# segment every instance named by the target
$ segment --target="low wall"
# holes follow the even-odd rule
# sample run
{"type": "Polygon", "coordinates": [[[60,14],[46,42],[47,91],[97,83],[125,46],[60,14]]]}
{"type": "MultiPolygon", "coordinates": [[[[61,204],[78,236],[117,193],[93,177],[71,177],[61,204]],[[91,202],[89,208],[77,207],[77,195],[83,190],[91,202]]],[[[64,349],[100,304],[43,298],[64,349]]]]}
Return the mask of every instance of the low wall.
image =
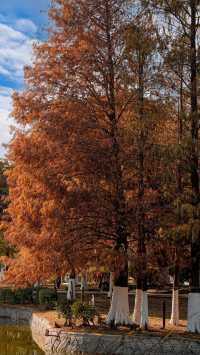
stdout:
{"type": "Polygon", "coordinates": [[[184,338],[183,336],[167,336],[163,337],[155,335],[146,335],[142,333],[137,333],[133,335],[112,335],[71,332],[66,332],[61,329],[53,328],[48,320],[34,313],[32,319],[31,325],[33,337],[39,346],[44,350],[45,354],[51,355],[56,354],[90,354],[95,355],[99,354],[110,355],[118,354],[123,355],[140,355],[144,354],[153,355],[170,355],[175,354],[184,355],[200,354],[200,340],[192,340],[188,338],[184,338]]]}
{"type": "Polygon", "coordinates": [[[1,305],[0,308],[0,320],[4,321],[8,320],[6,321],[17,324],[29,324],[31,321],[33,312],[35,310],[29,307],[17,306],[5,305],[1,305]]]}

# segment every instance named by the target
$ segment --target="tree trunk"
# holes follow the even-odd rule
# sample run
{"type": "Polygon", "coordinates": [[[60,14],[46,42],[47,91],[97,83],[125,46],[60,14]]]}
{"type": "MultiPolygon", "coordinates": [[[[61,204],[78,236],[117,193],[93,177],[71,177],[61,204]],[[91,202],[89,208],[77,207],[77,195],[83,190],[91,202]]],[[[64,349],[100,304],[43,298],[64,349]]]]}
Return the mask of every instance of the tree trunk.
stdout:
{"type": "MultiPolygon", "coordinates": [[[[183,62],[181,62],[181,65],[180,86],[179,102],[178,109],[178,125],[177,140],[178,144],[180,147],[182,143],[183,133],[183,115],[184,111],[183,96],[183,62]]],[[[182,180],[182,161],[179,159],[177,163],[177,192],[180,197],[183,191],[182,180]]]]}
{"type": "Polygon", "coordinates": [[[123,259],[121,265],[119,264],[117,269],[114,274],[114,284],[112,297],[110,309],[107,319],[107,323],[111,325],[131,325],[132,323],[129,317],[129,311],[128,288],[128,257],[127,253],[128,247],[128,237],[126,217],[126,208],[121,167],[119,146],[117,138],[118,137],[117,130],[117,126],[116,121],[115,112],[113,112],[112,117],[112,125],[113,151],[115,159],[115,166],[112,168],[115,169],[116,187],[116,198],[114,202],[114,206],[116,215],[116,231],[115,250],[119,255],[123,259]]]}
{"type": "Polygon", "coordinates": [[[114,278],[113,272],[110,272],[109,285],[108,298],[111,298],[112,297],[113,289],[113,281],[114,283],[113,276],[114,278]]]}
{"type": "Polygon", "coordinates": [[[171,325],[178,326],[179,324],[179,289],[173,287],[172,294],[172,308],[170,322],[171,325]]]}
{"type": "MultiPolygon", "coordinates": [[[[171,325],[178,326],[179,324],[179,273],[180,269],[178,253],[179,246],[175,248],[175,267],[173,280],[172,299],[172,305],[171,316],[170,321],[171,325]]],[[[184,111],[183,96],[183,69],[184,63],[181,58],[180,69],[180,90],[179,94],[178,123],[177,141],[179,146],[182,144],[183,132],[183,119],[182,119],[184,111]]],[[[179,198],[182,194],[183,192],[182,175],[182,161],[178,159],[177,168],[177,193],[179,198]]],[[[177,225],[181,225],[182,221],[181,212],[181,203],[179,203],[178,210],[177,225]]]]}
{"type": "Polygon", "coordinates": [[[144,278],[143,280],[139,277],[138,277],[136,289],[135,299],[133,317],[133,323],[138,325],[139,327],[143,329],[147,329],[148,325],[148,297],[147,292],[146,281],[144,278]]]}
{"type": "Polygon", "coordinates": [[[135,301],[133,317],[133,323],[138,325],[141,328],[146,329],[148,325],[148,298],[147,291],[143,291],[142,289],[137,288],[136,290],[135,301]]]}
{"type": "Polygon", "coordinates": [[[177,256],[177,251],[176,249],[175,258],[175,266],[174,277],[172,295],[172,306],[171,317],[170,321],[171,325],[178,326],[179,324],[179,260],[177,256]]]}
{"type": "Polygon", "coordinates": [[[70,274],[68,287],[67,296],[67,300],[72,301],[76,299],[75,284],[75,273],[73,270],[70,274]]]}
{"type": "Polygon", "coordinates": [[[146,271],[147,267],[146,257],[145,234],[144,224],[145,222],[144,201],[145,185],[144,176],[145,178],[144,158],[145,160],[144,153],[145,138],[144,113],[144,61],[143,54],[139,51],[139,61],[138,84],[138,92],[139,108],[140,132],[138,140],[138,189],[137,216],[138,238],[138,251],[137,251],[140,264],[140,269],[139,273],[137,277],[137,286],[136,290],[134,311],[133,316],[133,322],[141,327],[146,329],[148,324],[148,304],[146,271]]]}
{"type": "Polygon", "coordinates": [[[81,290],[87,290],[88,289],[87,278],[87,273],[83,272],[81,275],[81,290]]]}
{"type": "Polygon", "coordinates": [[[114,284],[111,303],[110,309],[107,318],[107,323],[111,325],[132,325],[132,322],[129,316],[130,312],[129,311],[128,288],[128,264],[127,264],[124,269],[119,272],[114,278],[114,284]]]}
{"type": "MultiPolygon", "coordinates": [[[[191,143],[191,180],[193,195],[193,204],[197,205],[199,201],[199,186],[198,163],[198,114],[197,91],[197,55],[196,44],[197,38],[196,33],[197,29],[197,25],[196,21],[197,17],[197,7],[196,0],[190,0],[191,16],[190,36],[191,52],[190,65],[191,63],[191,143]]],[[[199,268],[200,264],[199,259],[199,241],[191,239],[191,292],[188,297],[188,331],[195,332],[200,332],[200,295],[199,272],[199,268]]]]}
{"type": "Polygon", "coordinates": [[[128,238],[126,220],[126,213],[124,193],[122,181],[122,177],[120,168],[118,164],[119,160],[118,153],[119,155],[118,146],[115,146],[116,152],[116,161],[117,190],[117,194],[115,203],[116,219],[116,233],[117,237],[116,242],[115,249],[119,255],[121,261],[114,273],[114,284],[112,297],[110,309],[107,319],[107,323],[111,325],[130,325],[133,323],[129,317],[129,311],[128,288],[128,257],[127,253],[128,247],[128,238]]]}
{"type": "Polygon", "coordinates": [[[111,24],[112,22],[113,10],[110,2],[106,1],[105,3],[106,17],[107,18],[106,25],[106,38],[107,46],[108,68],[108,73],[109,83],[107,93],[109,108],[107,115],[109,117],[111,133],[113,156],[113,167],[114,187],[115,193],[113,205],[115,212],[115,225],[116,231],[115,250],[123,260],[122,265],[119,264],[117,270],[115,270],[114,283],[113,291],[110,309],[107,318],[107,323],[111,325],[126,324],[126,325],[133,324],[129,317],[128,285],[128,257],[127,253],[128,247],[128,234],[126,216],[126,206],[124,190],[123,179],[121,156],[119,141],[118,122],[115,87],[115,77],[114,50],[111,24]]]}

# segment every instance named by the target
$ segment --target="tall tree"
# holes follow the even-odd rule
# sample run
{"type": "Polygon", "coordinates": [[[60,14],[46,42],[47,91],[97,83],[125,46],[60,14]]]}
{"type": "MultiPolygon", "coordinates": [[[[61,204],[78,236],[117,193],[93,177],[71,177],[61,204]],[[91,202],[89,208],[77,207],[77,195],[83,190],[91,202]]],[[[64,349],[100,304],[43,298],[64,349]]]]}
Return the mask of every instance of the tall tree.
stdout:
{"type": "Polygon", "coordinates": [[[16,94],[14,98],[14,115],[17,121],[25,126],[29,125],[29,130],[18,133],[10,147],[10,159],[16,163],[9,177],[12,202],[9,210],[13,223],[8,229],[7,236],[19,249],[26,247],[36,256],[45,248],[51,257],[54,266],[57,259],[61,273],[72,265],[76,269],[85,264],[95,262],[96,264],[114,262],[115,266],[113,297],[107,323],[130,324],[128,300],[128,261],[127,256],[128,242],[127,209],[123,166],[124,152],[120,134],[120,125],[131,99],[131,93],[124,94],[119,71],[122,66],[123,43],[122,24],[126,19],[124,1],[103,0],[93,1],[54,1],[50,14],[55,24],[52,28],[48,41],[35,49],[35,62],[32,68],[26,68],[27,90],[22,94],[16,94]],[[60,259],[57,258],[60,249],[60,259]]]}
{"type": "Polygon", "coordinates": [[[147,238],[146,216],[147,210],[146,194],[150,187],[147,181],[148,160],[151,154],[153,130],[152,126],[157,127],[159,119],[157,114],[152,114],[151,105],[157,111],[159,106],[158,102],[162,96],[159,93],[161,82],[161,75],[158,75],[160,70],[160,59],[158,55],[158,50],[159,44],[155,26],[153,25],[152,16],[146,11],[141,2],[137,2],[137,5],[134,17],[131,22],[127,27],[126,38],[126,53],[129,66],[129,78],[128,82],[130,86],[132,85],[135,96],[136,107],[134,107],[134,112],[137,128],[134,132],[136,136],[135,152],[136,162],[135,166],[136,182],[136,186],[137,203],[136,210],[137,250],[138,261],[140,264],[140,272],[136,275],[137,283],[133,321],[143,327],[147,327],[148,319],[147,282],[147,254],[146,250],[147,238]]]}
{"type": "MultiPolygon", "coordinates": [[[[197,91],[198,85],[198,40],[200,11],[200,0],[152,0],[148,2],[153,5],[155,9],[164,13],[169,20],[168,25],[169,23],[168,31],[174,35],[175,31],[185,37],[187,45],[187,53],[189,60],[189,84],[190,106],[190,130],[189,145],[190,159],[189,163],[190,171],[190,180],[192,193],[191,202],[192,206],[198,210],[199,198],[199,176],[198,167],[199,163],[198,150],[198,139],[199,121],[197,91]]],[[[191,293],[189,294],[188,313],[188,330],[194,332],[200,332],[199,314],[200,298],[199,270],[200,268],[199,239],[197,236],[191,238],[191,293]]],[[[195,213],[196,216],[199,213],[195,213]]]]}
{"type": "MultiPolygon", "coordinates": [[[[176,203],[176,208],[171,210],[176,212],[173,221],[173,226],[167,226],[168,230],[168,236],[170,236],[170,229],[173,235],[174,235],[175,224],[177,228],[177,234],[176,238],[172,238],[171,242],[174,241],[174,248],[173,253],[174,257],[173,262],[173,279],[172,302],[172,309],[170,321],[172,325],[179,325],[179,285],[180,265],[180,261],[182,257],[178,243],[183,242],[184,238],[180,238],[180,230],[183,223],[181,213],[181,205],[183,202],[185,180],[185,172],[183,166],[183,144],[186,133],[186,127],[187,123],[185,119],[188,110],[184,111],[187,106],[188,76],[188,59],[185,40],[185,36],[176,36],[173,41],[169,38],[169,34],[165,34],[162,39],[165,49],[164,54],[164,62],[163,69],[168,78],[167,82],[170,95],[174,98],[175,110],[174,114],[177,118],[176,129],[176,142],[173,148],[173,159],[176,166],[176,182],[173,189],[173,182],[171,191],[173,196],[172,203],[173,207],[176,203]],[[170,46],[166,45],[170,42],[170,46]]],[[[187,238],[185,238],[185,242],[187,245],[187,238]]]]}

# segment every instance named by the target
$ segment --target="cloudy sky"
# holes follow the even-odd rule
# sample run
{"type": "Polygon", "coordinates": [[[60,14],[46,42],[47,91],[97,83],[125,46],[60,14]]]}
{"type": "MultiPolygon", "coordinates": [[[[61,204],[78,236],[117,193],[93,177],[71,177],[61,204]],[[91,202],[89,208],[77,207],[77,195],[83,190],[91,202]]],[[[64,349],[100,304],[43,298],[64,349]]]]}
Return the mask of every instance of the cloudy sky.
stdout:
{"type": "Polygon", "coordinates": [[[47,12],[50,0],[1,0],[0,3],[0,157],[4,157],[6,150],[2,145],[8,143],[10,138],[10,127],[13,123],[10,113],[12,109],[12,102],[11,97],[14,90],[21,90],[23,87],[23,65],[31,63],[32,53],[32,45],[35,40],[41,40],[45,38],[46,34],[45,28],[47,28],[48,19],[47,18],[47,12]]]}

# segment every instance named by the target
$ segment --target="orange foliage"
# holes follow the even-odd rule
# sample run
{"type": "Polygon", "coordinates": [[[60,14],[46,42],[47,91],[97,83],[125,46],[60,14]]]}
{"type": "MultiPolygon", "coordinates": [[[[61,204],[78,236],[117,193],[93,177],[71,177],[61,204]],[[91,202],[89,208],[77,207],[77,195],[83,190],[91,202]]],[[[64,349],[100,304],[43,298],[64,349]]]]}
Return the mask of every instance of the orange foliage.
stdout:
{"type": "MultiPolygon", "coordinates": [[[[124,37],[123,30],[126,19],[124,8],[126,2],[121,0],[73,0],[69,2],[61,0],[54,0],[50,15],[55,23],[50,32],[48,41],[35,47],[35,57],[33,66],[25,68],[25,76],[27,87],[25,91],[14,95],[14,107],[13,114],[16,120],[24,129],[18,130],[10,146],[9,158],[13,165],[8,174],[11,203],[8,210],[12,220],[7,229],[6,236],[9,242],[15,246],[19,252],[19,256],[11,261],[8,275],[9,279],[14,279],[16,283],[33,282],[39,278],[46,279],[55,273],[62,274],[73,268],[79,270],[92,264],[99,265],[106,265],[122,258],[127,259],[127,252],[129,241],[138,237],[135,228],[135,212],[136,202],[133,198],[136,189],[137,159],[137,116],[135,87],[125,91],[121,77],[124,45],[124,37]]],[[[156,101],[146,100],[148,123],[148,130],[155,132],[160,122],[160,108],[156,101]]],[[[151,138],[146,149],[147,155],[153,142],[151,138]]],[[[116,266],[120,268],[119,261],[116,266]]]]}

